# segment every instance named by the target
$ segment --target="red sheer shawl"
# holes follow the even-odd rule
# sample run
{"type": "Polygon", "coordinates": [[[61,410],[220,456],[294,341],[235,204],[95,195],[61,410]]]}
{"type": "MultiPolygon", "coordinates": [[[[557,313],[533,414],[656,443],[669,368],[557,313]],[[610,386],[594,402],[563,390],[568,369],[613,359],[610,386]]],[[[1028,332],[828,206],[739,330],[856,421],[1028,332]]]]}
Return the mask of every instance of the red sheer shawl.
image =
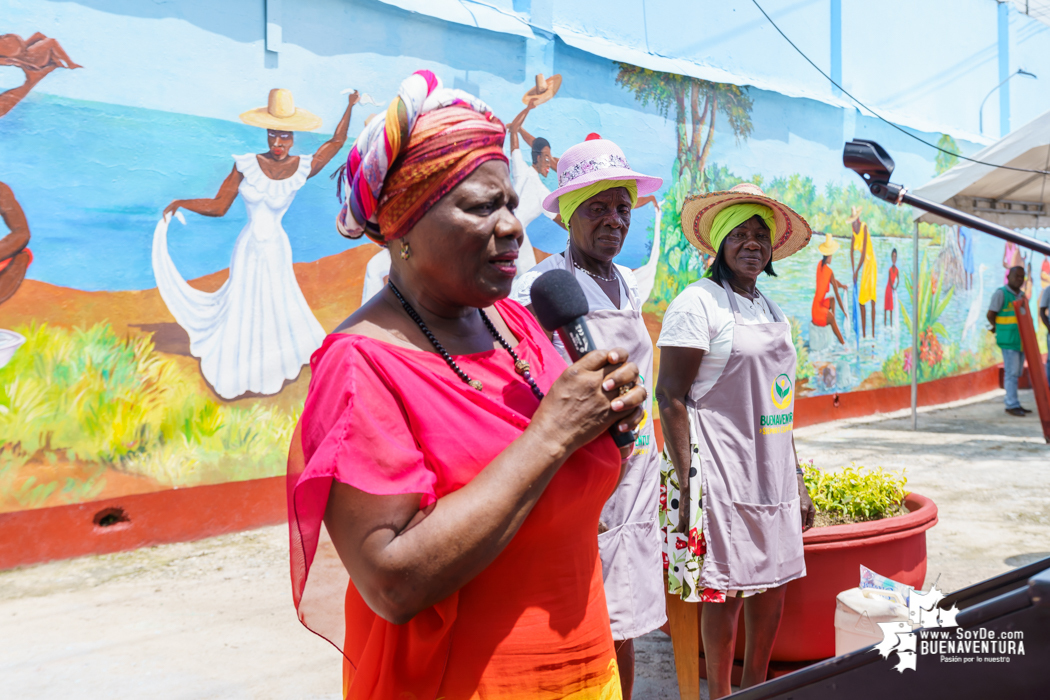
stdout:
{"type": "MultiPolygon", "coordinates": [[[[379,618],[357,593],[334,549],[322,522],[333,478],[373,494],[419,493],[421,508],[467,483],[526,428],[538,403],[503,349],[455,358],[463,369],[486,386],[481,393],[464,384],[437,354],[410,350],[360,336],[333,333],[313,356],[311,386],[289,458],[288,497],[293,597],[302,623],[340,648],[346,659],[346,697],[394,697],[407,690],[417,697],[470,697],[482,685],[492,697],[596,697],[608,695],[617,675],[595,540],[601,506],[614,489],[619,470],[618,451],[606,435],[576,452],[560,470],[506,550],[485,571],[453,595],[400,626],[379,618]]],[[[515,351],[530,365],[537,383],[545,392],[566,366],[531,315],[515,302],[501,301],[495,306],[519,341],[515,351]]]]}

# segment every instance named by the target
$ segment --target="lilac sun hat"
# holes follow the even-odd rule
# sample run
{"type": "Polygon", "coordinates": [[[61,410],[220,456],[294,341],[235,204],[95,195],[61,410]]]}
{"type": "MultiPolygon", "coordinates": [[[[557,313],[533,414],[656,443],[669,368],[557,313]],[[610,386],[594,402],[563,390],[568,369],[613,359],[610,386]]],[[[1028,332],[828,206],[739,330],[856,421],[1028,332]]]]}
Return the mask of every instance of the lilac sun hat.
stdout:
{"type": "Polygon", "coordinates": [[[562,194],[579,189],[603,180],[636,180],[638,196],[651,194],[659,189],[663,182],[662,178],[643,175],[632,170],[621,149],[612,140],[602,139],[594,139],[577,144],[566,150],[559,160],[558,167],[558,189],[546,196],[543,202],[544,209],[549,212],[556,213],[560,212],[558,199],[562,194]]]}

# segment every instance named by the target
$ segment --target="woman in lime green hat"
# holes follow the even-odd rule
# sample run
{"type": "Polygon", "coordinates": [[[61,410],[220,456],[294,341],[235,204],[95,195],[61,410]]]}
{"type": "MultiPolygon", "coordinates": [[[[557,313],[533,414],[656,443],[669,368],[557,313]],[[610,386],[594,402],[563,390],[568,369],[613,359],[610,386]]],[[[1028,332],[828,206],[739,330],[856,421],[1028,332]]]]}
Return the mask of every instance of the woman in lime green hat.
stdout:
{"type": "MultiPolygon", "coordinates": [[[[656,389],[667,458],[662,474],[661,519],[669,593],[686,602],[704,602],[701,629],[711,699],[729,694],[738,618],[742,608],[748,634],[741,688],[764,682],[783,609],[785,583],[805,575],[802,530],[812,525],[815,512],[798,467],[792,436],[796,355],[787,320],[780,308],[756,288],[759,275],[775,276],[773,263],[806,245],[812,233],[804,220],[783,204],[767,197],[753,184],[686,200],[681,217],[685,237],[715,260],[702,279],[688,286],[666,309],[660,334],[661,362],[656,389]]],[[[678,605],[668,602],[668,617],[697,614],[693,607],[678,605]]]]}

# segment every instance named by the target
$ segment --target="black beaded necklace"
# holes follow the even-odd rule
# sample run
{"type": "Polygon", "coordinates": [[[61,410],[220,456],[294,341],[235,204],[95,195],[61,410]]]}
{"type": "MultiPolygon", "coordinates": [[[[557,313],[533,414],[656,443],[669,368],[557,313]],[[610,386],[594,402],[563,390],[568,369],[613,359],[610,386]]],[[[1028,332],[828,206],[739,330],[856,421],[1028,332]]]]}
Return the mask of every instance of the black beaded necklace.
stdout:
{"type": "MultiPolygon", "coordinates": [[[[388,281],[388,285],[410,317],[418,326],[447,364],[457,375],[464,382],[480,392],[484,387],[479,380],[471,379],[457,364],[436,338],[416,311],[392,282],[388,281]]],[[[529,364],[520,359],[504,337],[500,334],[482,309],[477,309],[484,323],[490,333],[513,358],[515,370],[529,385],[533,394],[539,400],[544,399],[544,394],[537,385],[531,374],[529,364]]]]}

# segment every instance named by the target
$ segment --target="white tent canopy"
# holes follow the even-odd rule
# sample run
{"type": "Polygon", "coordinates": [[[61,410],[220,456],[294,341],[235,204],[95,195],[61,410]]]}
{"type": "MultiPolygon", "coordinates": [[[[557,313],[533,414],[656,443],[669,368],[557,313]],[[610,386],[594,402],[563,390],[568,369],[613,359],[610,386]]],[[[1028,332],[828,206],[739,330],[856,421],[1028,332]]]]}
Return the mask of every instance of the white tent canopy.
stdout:
{"type": "MultiPolygon", "coordinates": [[[[991,222],[1013,229],[1050,227],[1050,176],[991,167],[962,160],[959,164],[922,186],[912,191],[914,195],[964,211],[991,222]]],[[[1050,110],[1002,139],[970,157],[995,164],[1050,172],[1050,110]]],[[[916,209],[916,219],[923,222],[945,224],[952,223],[935,215],[916,209]]]]}

